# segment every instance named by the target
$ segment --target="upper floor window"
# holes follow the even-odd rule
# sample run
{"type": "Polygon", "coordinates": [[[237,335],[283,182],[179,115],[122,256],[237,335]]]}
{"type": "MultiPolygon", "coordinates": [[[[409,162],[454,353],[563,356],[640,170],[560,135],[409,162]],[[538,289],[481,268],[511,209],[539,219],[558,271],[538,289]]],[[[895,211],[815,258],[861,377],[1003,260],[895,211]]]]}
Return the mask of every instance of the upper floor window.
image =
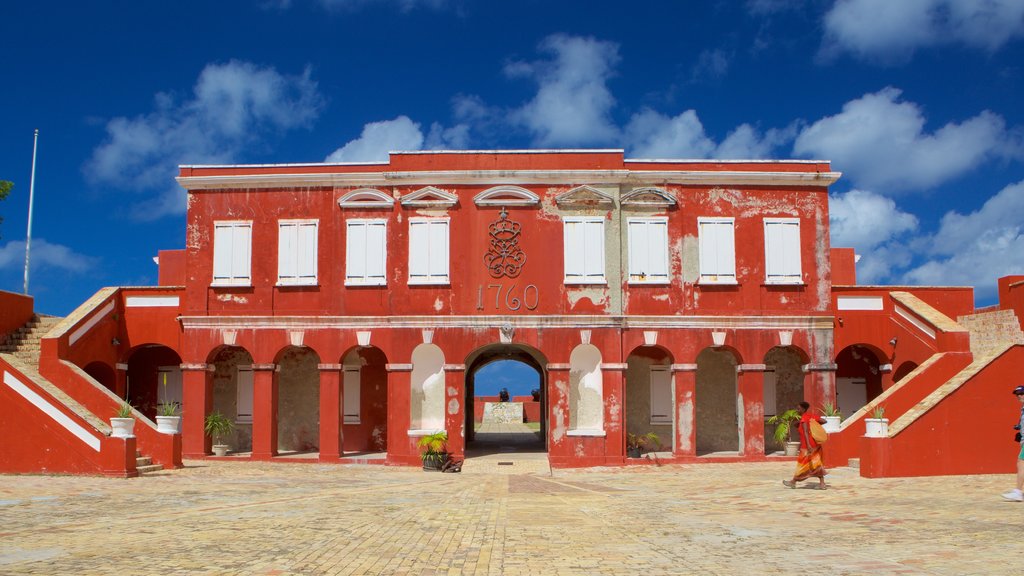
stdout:
{"type": "Polygon", "coordinates": [[[318,222],[314,220],[279,220],[278,285],[315,285],[317,281],[317,236],[318,222]]]}
{"type": "Polygon", "coordinates": [[[766,277],[766,284],[802,284],[800,240],[800,224],[797,218],[764,218],[765,231],[766,277]]]}
{"type": "Polygon", "coordinates": [[[564,250],[565,284],[605,284],[604,218],[600,217],[565,217],[564,222],[564,250]]]}
{"type": "Polygon", "coordinates": [[[669,282],[667,218],[660,217],[656,218],[628,218],[629,268],[629,283],[650,283],[663,284],[669,282]]]}
{"type": "Polygon", "coordinates": [[[698,219],[699,233],[699,257],[700,283],[731,284],[736,283],[735,258],[734,219],[730,217],[703,217],[698,219]]]}
{"type": "Polygon", "coordinates": [[[246,286],[251,285],[251,235],[252,225],[251,221],[219,221],[214,223],[214,238],[213,285],[238,286],[246,286]]]}
{"type": "Polygon", "coordinates": [[[346,221],[347,228],[346,271],[346,285],[386,285],[386,220],[380,219],[350,219],[346,221]]]}
{"type": "Polygon", "coordinates": [[[449,284],[449,218],[409,218],[409,284],[449,284]]]}

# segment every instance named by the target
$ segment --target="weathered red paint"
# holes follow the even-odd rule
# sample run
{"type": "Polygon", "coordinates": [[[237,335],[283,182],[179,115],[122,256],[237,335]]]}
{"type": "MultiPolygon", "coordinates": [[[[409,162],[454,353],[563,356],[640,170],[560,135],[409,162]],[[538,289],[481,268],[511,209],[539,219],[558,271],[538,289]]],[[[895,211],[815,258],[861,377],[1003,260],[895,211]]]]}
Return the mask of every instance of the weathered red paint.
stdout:
{"type": "Polygon", "coordinates": [[[0,341],[7,335],[21,327],[25,324],[32,318],[34,311],[33,305],[34,301],[31,296],[23,295],[0,290],[0,341]]]}

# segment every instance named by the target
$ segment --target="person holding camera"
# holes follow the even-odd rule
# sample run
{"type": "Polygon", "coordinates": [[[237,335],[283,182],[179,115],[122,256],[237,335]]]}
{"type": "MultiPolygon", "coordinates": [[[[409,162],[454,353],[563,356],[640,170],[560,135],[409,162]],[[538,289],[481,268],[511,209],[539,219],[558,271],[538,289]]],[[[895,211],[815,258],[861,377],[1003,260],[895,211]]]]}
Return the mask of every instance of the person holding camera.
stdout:
{"type": "Polygon", "coordinates": [[[1018,423],[1014,428],[1016,431],[1015,440],[1020,444],[1020,448],[1017,461],[1017,465],[1016,488],[1002,495],[1003,498],[1009,501],[1020,502],[1024,502],[1024,470],[1024,443],[1020,443],[1022,439],[1021,432],[1024,427],[1024,385],[1015,387],[1013,393],[1022,406],[1020,419],[1018,423]]]}

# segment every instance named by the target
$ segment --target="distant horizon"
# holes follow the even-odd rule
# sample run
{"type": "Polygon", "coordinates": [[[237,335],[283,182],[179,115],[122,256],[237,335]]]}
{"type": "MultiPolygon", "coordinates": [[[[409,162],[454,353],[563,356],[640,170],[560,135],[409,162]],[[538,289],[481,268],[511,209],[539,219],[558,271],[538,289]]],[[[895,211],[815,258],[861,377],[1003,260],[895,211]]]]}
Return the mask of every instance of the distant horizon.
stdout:
{"type": "Polygon", "coordinates": [[[540,378],[536,371],[528,365],[522,362],[514,360],[499,360],[486,365],[477,371],[474,377],[474,397],[487,396],[497,396],[502,388],[508,388],[510,397],[519,396],[530,396],[532,390],[540,387],[540,378]]]}

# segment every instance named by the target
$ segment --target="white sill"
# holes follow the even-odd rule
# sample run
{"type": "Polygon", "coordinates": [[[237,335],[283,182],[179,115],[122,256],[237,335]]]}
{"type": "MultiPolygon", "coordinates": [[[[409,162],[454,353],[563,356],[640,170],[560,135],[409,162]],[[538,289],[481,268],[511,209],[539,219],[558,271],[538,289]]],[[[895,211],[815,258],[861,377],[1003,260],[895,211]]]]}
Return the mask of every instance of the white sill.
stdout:
{"type": "Polygon", "coordinates": [[[671,281],[668,279],[664,279],[660,278],[655,280],[646,280],[630,279],[628,282],[629,285],[670,285],[671,281]]]}
{"type": "Polygon", "coordinates": [[[447,277],[443,279],[429,280],[409,280],[407,285],[414,286],[423,286],[427,285],[444,286],[450,286],[450,281],[447,277]]]}
{"type": "Polygon", "coordinates": [[[346,286],[386,286],[386,280],[376,280],[372,281],[358,280],[346,280],[345,283],[346,286]]]}
{"type": "Polygon", "coordinates": [[[567,436],[585,437],[605,437],[607,433],[603,430],[593,429],[575,429],[573,430],[568,430],[566,433],[567,436]]]}
{"type": "Polygon", "coordinates": [[[802,281],[767,281],[763,284],[766,286],[785,286],[802,287],[807,285],[802,281]]]}
{"type": "Polygon", "coordinates": [[[253,421],[251,417],[249,418],[240,418],[236,419],[235,423],[241,425],[250,425],[254,422],[253,421]]]}
{"type": "Polygon", "coordinates": [[[251,288],[252,286],[251,281],[247,280],[242,282],[219,281],[211,282],[210,287],[213,288],[251,288]]]}
{"type": "Polygon", "coordinates": [[[343,424],[346,425],[356,425],[361,424],[361,419],[359,418],[345,417],[343,420],[343,424]]]}
{"type": "Polygon", "coordinates": [[[292,281],[286,281],[278,280],[275,286],[278,287],[317,287],[318,285],[316,280],[300,282],[292,281]]]}
{"type": "Polygon", "coordinates": [[[740,284],[734,279],[728,280],[712,280],[703,278],[698,281],[698,285],[705,286],[736,286],[740,284]]]}
{"type": "Polygon", "coordinates": [[[564,282],[565,285],[600,285],[607,286],[607,281],[603,276],[602,278],[596,279],[575,280],[565,279],[564,282]]]}
{"type": "Polygon", "coordinates": [[[437,433],[444,432],[444,430],[438,429],[411,429],[407,431],[408,437],[421,437],[426,436],[437,433]]]}

